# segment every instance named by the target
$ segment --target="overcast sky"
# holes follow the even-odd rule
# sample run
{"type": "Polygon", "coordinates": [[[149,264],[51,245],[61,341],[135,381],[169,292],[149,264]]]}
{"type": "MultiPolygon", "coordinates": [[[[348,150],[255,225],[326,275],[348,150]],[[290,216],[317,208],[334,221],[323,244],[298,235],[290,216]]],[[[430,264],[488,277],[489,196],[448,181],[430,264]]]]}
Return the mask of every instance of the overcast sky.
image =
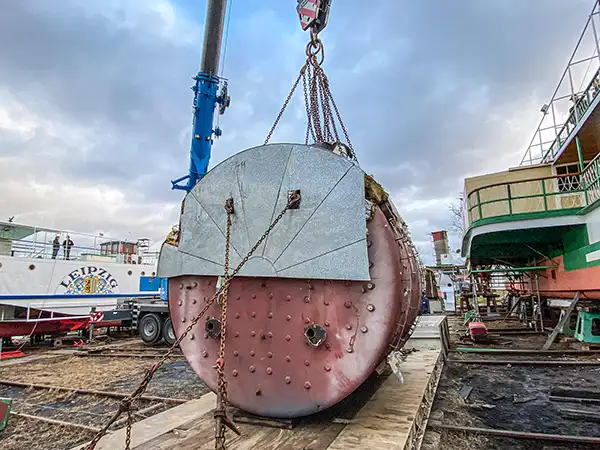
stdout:
{"type": "MultiPolygon", "coordinates": [[[[191,119],[191,77],[199,68],[206,1],[196,0],[0,0],[0,221],[14,215],[15,222],[123,237],[161,239],[177,221],[182,192],[170,190],[170,180],[187,173],[191,119]]],[[[462,189],[464,177],[518,165],[539,120],[541,105],[549,100],[591,10],[594,0],[334,0],[329,25],[322,37],[326,48],[325,70],[363,168],[374,176],[392,195],[427,263],[433,259],[429,232],[448,228],[451,219],[447,206],[462,189]]],[[[212,166],[232,154],[262,142],[302,64],[307,37],[297,22],[294,0],[233,0],[223,75],[229,79],[231,106],[219,122],[224,134],[213,146],[212,166]]],[[[272,141],[304,142],[305,121],[292,109],[272,141]]],[[[459,248],[459,238],[452,236],[451,247],[459,248]]]]}

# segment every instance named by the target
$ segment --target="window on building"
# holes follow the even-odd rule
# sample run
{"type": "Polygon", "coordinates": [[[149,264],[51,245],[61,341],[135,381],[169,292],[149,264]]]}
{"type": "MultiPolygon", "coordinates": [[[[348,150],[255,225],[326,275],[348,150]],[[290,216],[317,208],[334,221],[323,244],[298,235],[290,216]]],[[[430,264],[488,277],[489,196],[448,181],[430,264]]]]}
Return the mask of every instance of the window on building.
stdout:
{"type": "Polygon", "coordinates": [[[556,166],[556,172],[559,177],[557,178],[558,184],[558,192],[568,192],[580,189],[581,183],[580,175],[577,174],[580,172],[579,168],[579,164],[575,163],[575,164],[560,166],[556,166]]]}

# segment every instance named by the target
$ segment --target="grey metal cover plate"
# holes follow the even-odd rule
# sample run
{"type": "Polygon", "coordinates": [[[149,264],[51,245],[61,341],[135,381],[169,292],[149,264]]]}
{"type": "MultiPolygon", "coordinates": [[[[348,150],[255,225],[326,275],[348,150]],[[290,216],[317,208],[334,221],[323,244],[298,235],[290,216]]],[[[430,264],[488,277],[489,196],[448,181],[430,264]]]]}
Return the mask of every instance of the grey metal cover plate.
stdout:
{"type": "Polygon", "coordinates": [[[159,277],[172,277],[182,275],[223,275],[226,223],[225,199],[233,197],[235,210],[231,231],[230,268],[235,268],[286,205],[289,190],[301,190],[300,208],[287,212],[239,273],[243,276],[359,280],[370,280],[367,252],[364,180],[364,172],[350,160],[318,147],[294,144],[270,144],[242,151],[214,167],[186,196],[181,224],[181,235],[179,247],[164,244],[159,256],[158,273],[159,277]]]}

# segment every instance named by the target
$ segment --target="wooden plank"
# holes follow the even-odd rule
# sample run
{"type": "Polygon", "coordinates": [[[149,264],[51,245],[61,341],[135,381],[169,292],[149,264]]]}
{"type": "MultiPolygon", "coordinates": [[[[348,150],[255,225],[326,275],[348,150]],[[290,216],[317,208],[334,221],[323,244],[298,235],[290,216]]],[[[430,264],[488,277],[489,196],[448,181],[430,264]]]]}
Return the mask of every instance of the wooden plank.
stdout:
{"type": "Polygon", "coordinates": [[[560,332],[560,331],[569,319],[572,313],[575,309],[581,297],[581,293],[577,292],[573,300],[566,311],[566,312],[560,321],[554,329],[552,333],[542,348],[542,350],[548,350],[560,332]]]}
{"type": "MultiPolygon", "coordinates": [[[[216,396],[212,392],[204,395],[199,399],[193,400],[136,423],[133,426],[131,436],[131,448],[134,449],[150,441],[155,438],[171,431],[179,426],[187,423],[191,420],[200,418],[215,408],[216,396]]],[[[102,438],[96,447],[96,450],[120,450],[125,448],[125,437],[126,429],[122,428],[102,438]]],[[[88,443],[85,443],[71,450],[83,450],[88,443]]]]}
{"type": "Polygon", "coordinates": [[[400,367],[404,380],[404,385],[394,376],[390,376],[351,422],[339,435],[328,449],[333,450],[362,450],[366,448],[374,450],[381,450],[404,449],[411,433],[417,412],[419,409],[430,380],[431,374],[440,355],[440,351],[422,351],[409,355],[400,367]]]}
{"type": "MultiPolygon", "coordinates": [[[[237,436],[228,431],[226,449],[231,450],[297,450],[301,449],[314,450],[341,450],[366,449],[383,450],[404,449],[408,441],[413,440],[424,396],[430,387],[433,371],[440,357],[441,349],[420,351],[409,355],[400,367],[405,381],[402,385],[394,375],[389,376],[379,389],[348,425],[325,420],[305,419],[291,430],[237,423],[243,435],[237,436]]],[[[178,425],[170,427],[168,431],[158,430],[141,444],[136,440],[136,424],[134,428],[132,450],[214,450],[214,418],[210,412],[215,404],[213,399],[205,414],[191,420],[189,415],[178,425]]],[[[122,440],[116,440],[116,446],[103,448],[123,449],[122,440]]]]}

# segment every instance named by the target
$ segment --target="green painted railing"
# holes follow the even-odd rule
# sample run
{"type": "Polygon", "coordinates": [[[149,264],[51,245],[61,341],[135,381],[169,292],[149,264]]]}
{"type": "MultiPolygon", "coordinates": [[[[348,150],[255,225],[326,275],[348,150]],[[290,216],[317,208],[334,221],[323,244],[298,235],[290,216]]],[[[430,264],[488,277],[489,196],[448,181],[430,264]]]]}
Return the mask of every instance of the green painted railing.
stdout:
{"type": "Polygon", "coordinates": [[[486,223],[576,214],[600,200],[600,155],[597,155],[587,166],[583,172],[572,174],[520,180],[493,184],[478,188],[470,192],[466,197],[468,218],[468,226],[482,225],[486,223]]]}

